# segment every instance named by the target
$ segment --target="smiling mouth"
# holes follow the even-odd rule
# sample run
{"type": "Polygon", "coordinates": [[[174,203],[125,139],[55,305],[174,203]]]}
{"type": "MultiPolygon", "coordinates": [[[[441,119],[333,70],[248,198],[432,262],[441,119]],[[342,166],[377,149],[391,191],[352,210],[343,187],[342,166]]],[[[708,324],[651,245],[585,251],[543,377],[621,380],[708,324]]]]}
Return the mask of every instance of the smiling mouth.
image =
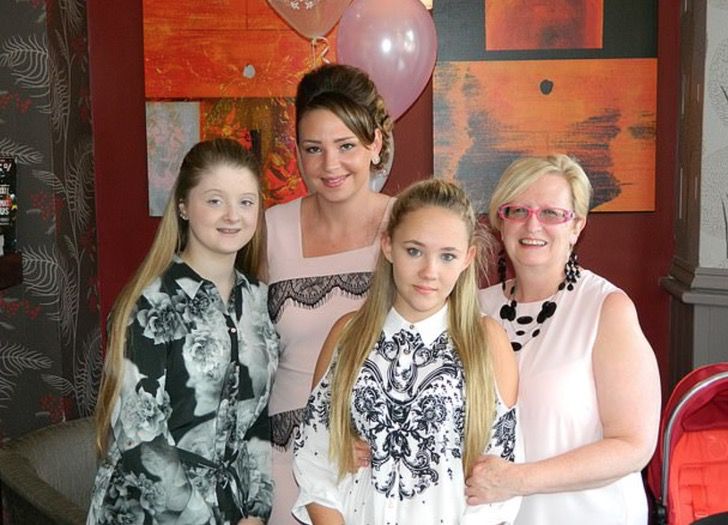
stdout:
{"type": "Polygon", "coordinates": [[[236,234],[240,232],[240,229],[221,228],[217,228],[220,233],[227,234],[236,234]]]}
{"type": "Polygon", "coordinates": [[[323,183],[326,187],[334,188],[340,186],[344,182],[348,175],[341,175],[343,176],[324,178],[321,179],[323,183]]]}
{"type": "Polygon", "coordinates": [[[546,242],[542,240],[530,239],[521,239],[519,242],[520,244],[528,246],[538,246],[538,247],[547,245],[546,244],[546,242]]]}

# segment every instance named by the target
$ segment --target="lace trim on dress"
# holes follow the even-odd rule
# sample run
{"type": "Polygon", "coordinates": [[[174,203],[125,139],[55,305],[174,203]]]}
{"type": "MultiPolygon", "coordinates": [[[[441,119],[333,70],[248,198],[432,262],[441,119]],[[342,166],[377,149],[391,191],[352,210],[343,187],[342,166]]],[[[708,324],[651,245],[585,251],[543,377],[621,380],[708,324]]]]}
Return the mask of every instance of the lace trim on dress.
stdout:
{"type": "Polygon", "coordinates": [[[281,281],[269,285],[268,306],[270,316],[274,324],[278,322],[282,313],[284,304],[289,300],[299,307],[307,309],[316,309],[324,303],[336,292],[351,298],[362,298],[367,292],[371,282],[372,272],[354,272],[350,273],[324,276],[298,278],[281,281]]]}
{"type": "Polygon", "coordinates": [[[303,419],[306,412],[306,406],[299,409],[275,414],[270,417],[272,430],[272,440],[273,446],[283,450],[288,449],[296,429],[303,419]]]}

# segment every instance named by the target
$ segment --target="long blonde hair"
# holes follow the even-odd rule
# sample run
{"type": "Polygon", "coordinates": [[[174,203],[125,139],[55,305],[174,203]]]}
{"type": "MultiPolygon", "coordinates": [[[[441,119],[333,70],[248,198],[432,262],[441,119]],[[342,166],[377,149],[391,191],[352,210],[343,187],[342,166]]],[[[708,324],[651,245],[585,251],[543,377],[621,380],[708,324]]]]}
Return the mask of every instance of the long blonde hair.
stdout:
{"type": "MultiPolygon", "coordinates": [[[[183,159],[178,176],[166,206],[151,247],[139,268],[123,289],[114,304],[110,317],[104,369],[95,412],[97,452],[101,455],[106,453],[112,412],[118,397],[121,383],[129,319],[140,296],[145,288],[168,268],[175,254],[182,252],[187,244],[189,223],[180,217],[178,211],[179,204],[186,202],[189,193],[209,171],[220,165],[249,169],[257,179],[260,194],[261,188],[261,171],[256,157],[235,140],[219,138],[201,142],[192,147],[183,159]]],[[[265,230],[263,217],[262,194],[260,198],[258,225],[255,233],[247,245],[238,252],[236,259],[236,268],[249,276],[257,278],[261,251],[265,243],[265,230]]]]}
{"type": "MultiPolygon", "coordinates": [[[[484,263],[482,257],[484,242],[493,242],[479,233],[477,220],[469,200],[462,189],[454,183],[438,179],[430,179],[412,185],[399,196],[392,210],[386,233],[391,238],[407,214],[426,207],[439,207],[457,214],[467,227],[469,245],[477,248],[475,261],[462,272],[449,298],[448,330],[455,349],[463,364],[466,388],[466,402],[463,464],[465,473],[470,471],[476,458],[482,453],[490,437],[490,431],[495,412],[495,390],[490,357],[481,323],[481,318],[477,296],[477,274],[479,265],[484,263]]],[[[363,364],[376,343],[396,293],[392,265],[380,252],[372,284],[365,302],[344,329],[338,342],[336,367],[333,376],[330,426],[331,440],[330,454],[337,463],[340,477],[355,467],[352,446],[356,437],[351,418],[351,398],[353,388],[363,364]]]]}

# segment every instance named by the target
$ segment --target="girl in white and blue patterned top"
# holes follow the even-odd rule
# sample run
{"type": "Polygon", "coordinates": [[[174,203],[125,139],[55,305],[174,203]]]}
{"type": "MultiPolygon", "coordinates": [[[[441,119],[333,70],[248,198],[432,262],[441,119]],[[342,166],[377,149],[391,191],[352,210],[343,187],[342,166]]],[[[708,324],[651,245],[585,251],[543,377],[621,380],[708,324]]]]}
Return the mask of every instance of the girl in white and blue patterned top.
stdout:
{"type": "Polygon", "coordinates": [[[503,330],[492,319],[481,316],[477,304],[476,273],[479,255],[476,217],[463,190],[451,182],[435,179],[415,184],[397,199],[381,243],[381,252],[369,296],[361,310],[343,317],[332,329],[317,363],[313,389],[296,443],[294,470],[301,492],[292,513],[303,522],[317,524],[487,524],[512,523],[519,506],[518,498],[494,505],[468,506],[465,500],[465,479],[480,453],[495,454],[510,461],[520,460],[522,447],[518,432],[516,407],[517,373],[514,359],[503,330]],[[361,466],[355,457],[354,443],[363,438],[370,451],[368,466],[361,466]]]}

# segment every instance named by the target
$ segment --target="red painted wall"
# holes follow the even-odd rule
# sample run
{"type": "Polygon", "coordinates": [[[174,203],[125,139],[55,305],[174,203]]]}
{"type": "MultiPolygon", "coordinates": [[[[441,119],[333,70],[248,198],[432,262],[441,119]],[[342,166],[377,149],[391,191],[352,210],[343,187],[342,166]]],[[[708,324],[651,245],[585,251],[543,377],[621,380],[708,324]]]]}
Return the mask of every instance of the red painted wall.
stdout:
{"type": "Polygon", "coordinates": [[[88,2],[89,55],[95,163],[100,303],[102,319],[106,319],[115,298],[143,258],[152,240],[158,219],[150,218],[148,212],[142,36],[142,4],[140,0],[124,3],[123,10],[118,3],[102,1],[88,2]]]}
{"type": "MultiPolygon", "coordinates": [[[[152,239],[158,221],[148,216],[147,199],[142,36],[142,9],[140,0],[126,3],[122,13],[115,3],[88,2],[91,83],[95,149],[100,295],[102,313],[105,319],[117,294],[143,257],[152,239]]],[[[666,379],[669,336],[669,296],[659,288],[658,280],[667,273],[673,252],[673,216],[678,112],[679,42],[679,2],[660,2],[658,28],[658,99],[656,201],[656,212],[592,214],[578,249],[582,264],[608,278],[627,291],[636,303],[644,331],[655,349],[663,374],[666,379]]],[[[432,92],[430,84],[414,105],[396,124],[395,133],[396,156],[392,174],[384,189],[392,195],[411,182],[432,175],[432,92]]]]}
{"type": "Polygon", "coordinates": [[[629,213],[603,213],[590,215],[587,226],[578,246],[581,261],[583,265],[606,277],[626,291],[635,302],[643,330],[656,352],[660,367],[664,394],[668,393],[669,317],[669,295],[659,287],[659,279],[667,275],[674,250],[673,222],[675,199],[675,183],[677,176],[677,142],[679,115],[679,56],[680,2],[658,2],[658,40],[656,182],[655,212],[629,213]]]}

